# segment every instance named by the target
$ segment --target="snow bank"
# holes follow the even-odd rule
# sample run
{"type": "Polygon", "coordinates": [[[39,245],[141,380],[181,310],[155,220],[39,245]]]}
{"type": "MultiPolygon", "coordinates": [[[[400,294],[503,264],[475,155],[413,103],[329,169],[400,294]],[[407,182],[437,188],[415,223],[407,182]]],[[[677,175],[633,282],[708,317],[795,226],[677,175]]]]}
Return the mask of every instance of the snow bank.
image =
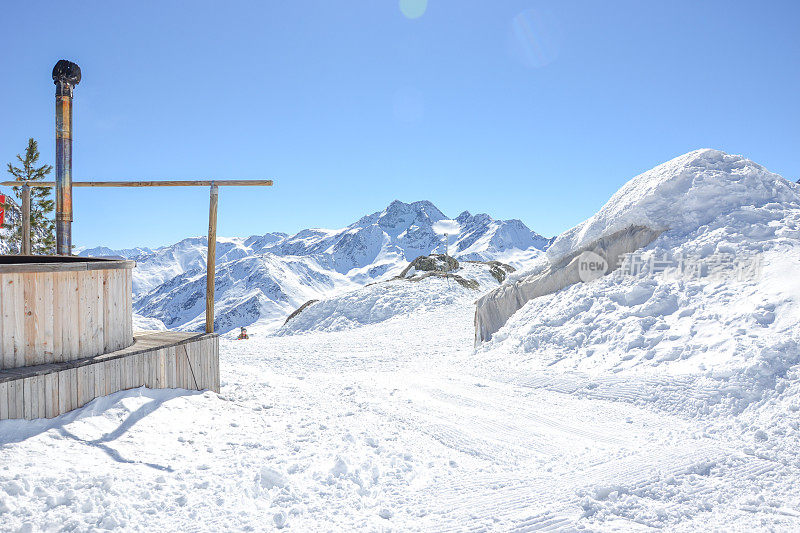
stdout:
{"type": "MultiPolygon", "coordinates": [[[[718,230],[723,231],[729,226],[734,229],[749,225],[762,226],[781,217],[781,212],[798,206],[798,186],[742,157],[708,149],[685,154],[636,177],[623,186],[594,216],[556,238],[543,257],[529,270],[510,277],[508,284],[480,300],[476,315],[476,343],[488,340],[510,316],[531,299],[553,293],[580,281],[575,260],[583,252],[590,250],[599,253],[607,262],[608,271],[614,271],[619,265],[620,256],[650,244],[655,237],[664,231],[663,244],[669,242],[668,251],[675,252],[680,243],[711,231],[708,226],[717,221],[718,230]],[[631,235],[638,227],[639,235],[631,235]]],[[[755,240],[768,237],[769,231],[751,231],[755,240]]]]}
{"type": "Polygon", "coordinates": [[[579,253],[572,253],[557,263],[549,265],[542,270],[528,276],[522,281],[507,284],[479,299],[476,306],[475,325],[475,339],[476,345],[490,338],[512,315],[530,300],[556,292],[581,281],[586,254],[603,262],[604,270],[615,270],[619,265],[619,258],[652,242],[661,232],[645,227],[633,226],[597,240],[579,253]]]}
{"type": "Polygon", "coordinates": [[[340,296],[314,303],[278,330],[275,335],[286,335],[317,331],[338,331],[380,322],[417,311],[428,310],[453,304],[458,300],[475,296],[475,292],[464,288],[452,281],[436,278],[427,278],[419,282],[413,282],[398,280],[376,284],[353,291],[340,296]]]}
{"type": "Polygon", "coordinates": [[[717,150],[701,149],[682,155],[637,176],[620,188],[602,208],[591,218],[558,236],[547,250],[549,261],[554,262],[600,238],[631,226],[645,226],[653,229],[670,230],[673,234],[686,235],[720,216],[745,206],[760,207],[772,202],[797,204],[799,187],[740,155],[731,155],[717,150]]]}
{"type": "MultiPolygon", "coordinates": [[[[550,262],[568,259],[596,238],[606,236],[633,223],[666,230],[640,252],[628,258],[636,261],[637,269],[624,268],[588,283],[577,283],[557,292],[529,300],[479,351],[497,359],[499,351],[510,352],[530,365],[588,372],[667,370],[678,373],[698,373],[737,383],[730,386],[730,394],[753,399],[799,362],[800,352],[800,187],[742,157],[703,150],[684,155],[637,177],[623,187],[595,216],[556,239],[548,252],[550,262]]],[[[545,271],[541,268],[514,281],[523,287],[545,271]]]]}

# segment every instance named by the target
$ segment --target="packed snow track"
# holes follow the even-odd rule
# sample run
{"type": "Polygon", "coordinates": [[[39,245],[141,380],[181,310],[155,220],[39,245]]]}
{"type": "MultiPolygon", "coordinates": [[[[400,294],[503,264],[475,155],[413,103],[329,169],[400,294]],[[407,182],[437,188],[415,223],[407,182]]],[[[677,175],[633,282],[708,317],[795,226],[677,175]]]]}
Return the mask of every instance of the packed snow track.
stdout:
{"type": "Polygon", "coordinates": [[[472,352],[472,306],[465,302],[349,330],[288,336],[254,335],[250,341],[222,341],[222,394],[136,389],[96,400],[84,408],[53,420],[0,422],[0,531],[74,530],[205,531],[284,529],[299,531],[502,531],[650,529],[695,530],[710,527],[729,529],[800,529],[798,461],[791,447],[751,437],[734,415],[701,416],[679,407],[665,409],[665,399],[695,390],[697,383],[664,377],[659,380],[594,379],[578,373],[557,373],[496,364],[488,354],[472,352]]]}

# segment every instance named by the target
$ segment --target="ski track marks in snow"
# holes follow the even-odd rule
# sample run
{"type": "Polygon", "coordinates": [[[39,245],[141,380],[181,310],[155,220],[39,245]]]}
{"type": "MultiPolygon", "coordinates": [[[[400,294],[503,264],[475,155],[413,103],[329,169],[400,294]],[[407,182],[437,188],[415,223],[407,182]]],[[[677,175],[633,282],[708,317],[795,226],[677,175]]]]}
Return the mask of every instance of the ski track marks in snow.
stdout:
{"type": "MultiPolygon", "coordinates": [[[[470,348],[472,306],[461,303],[346,331],[222,341],[223,394],[136,389],[96,400],[86,407],[50,421],[7,421],[0,424],[0,529],[187,531],[252,530],[483,531],[605,530],[637,527],[693,530],[707,526],[791,529],[798,527],[797,458],[789,446],[778,455],[755,443],[729,418],[705,419],[689,407],[667,409],[670,399],[691,391],[697,383],[662,376],[660,380],[611,376],[601,380],[577,373],[557,376],[540,371],[495,366],[476,359],[470,348]],[[655,394],[663,401],[653,407],[645,399],[655,394]]],[[[698,405],[711,393],[699,392],[698,405]]]]}

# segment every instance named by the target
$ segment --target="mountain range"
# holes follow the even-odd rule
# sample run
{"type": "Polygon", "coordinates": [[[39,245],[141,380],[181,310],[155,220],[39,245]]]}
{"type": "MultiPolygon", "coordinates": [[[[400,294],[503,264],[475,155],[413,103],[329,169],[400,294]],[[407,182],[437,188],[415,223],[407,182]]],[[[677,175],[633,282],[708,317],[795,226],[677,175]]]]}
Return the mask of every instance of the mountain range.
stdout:
{"type": "MultiPolygon", "coordinates": [[[[517,220],[496,220],[485,214],[473,215],[466,211],[451,220],[429,201],[408,202],[394,201],[384,210],[370,214],[342,229],[306,229],[294,234],[270,233],[243,238],[217,238],[216,275],[215,330],[225,333],[236,327],[256,323],[277,323],[306,301],[339,294],[398,274],[407,264],[418,256],[444,250],[444,237],[437,226],[445,222],[455,229],[448,239],[448,254],[463,260],[499,260],[518,267],[541,254],[551,242],[517,220]]],[[[170,329],[199,330],[206,320],[204,305],[207,237],[192,237],[166,247],[116,250],[100,247],[83,250],[79,256],[120,256],[137,261],[133,279],[134,311],[142,316],[159,319],[170,329]]]]}

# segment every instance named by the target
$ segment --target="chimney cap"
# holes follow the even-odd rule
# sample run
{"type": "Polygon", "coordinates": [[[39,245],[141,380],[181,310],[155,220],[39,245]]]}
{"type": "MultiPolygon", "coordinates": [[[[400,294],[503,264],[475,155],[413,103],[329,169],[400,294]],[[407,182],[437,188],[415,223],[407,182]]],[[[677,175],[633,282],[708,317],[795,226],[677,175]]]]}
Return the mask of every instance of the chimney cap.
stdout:
{"type": "Polygon", "coordinates": [[[81,80],[81,68],[76,64],[67,60],[63,59],[57,62],[52,71],[52,77],[55,84],[59,86],[67,85],[71,88],[78,84],[81,80]]]}

